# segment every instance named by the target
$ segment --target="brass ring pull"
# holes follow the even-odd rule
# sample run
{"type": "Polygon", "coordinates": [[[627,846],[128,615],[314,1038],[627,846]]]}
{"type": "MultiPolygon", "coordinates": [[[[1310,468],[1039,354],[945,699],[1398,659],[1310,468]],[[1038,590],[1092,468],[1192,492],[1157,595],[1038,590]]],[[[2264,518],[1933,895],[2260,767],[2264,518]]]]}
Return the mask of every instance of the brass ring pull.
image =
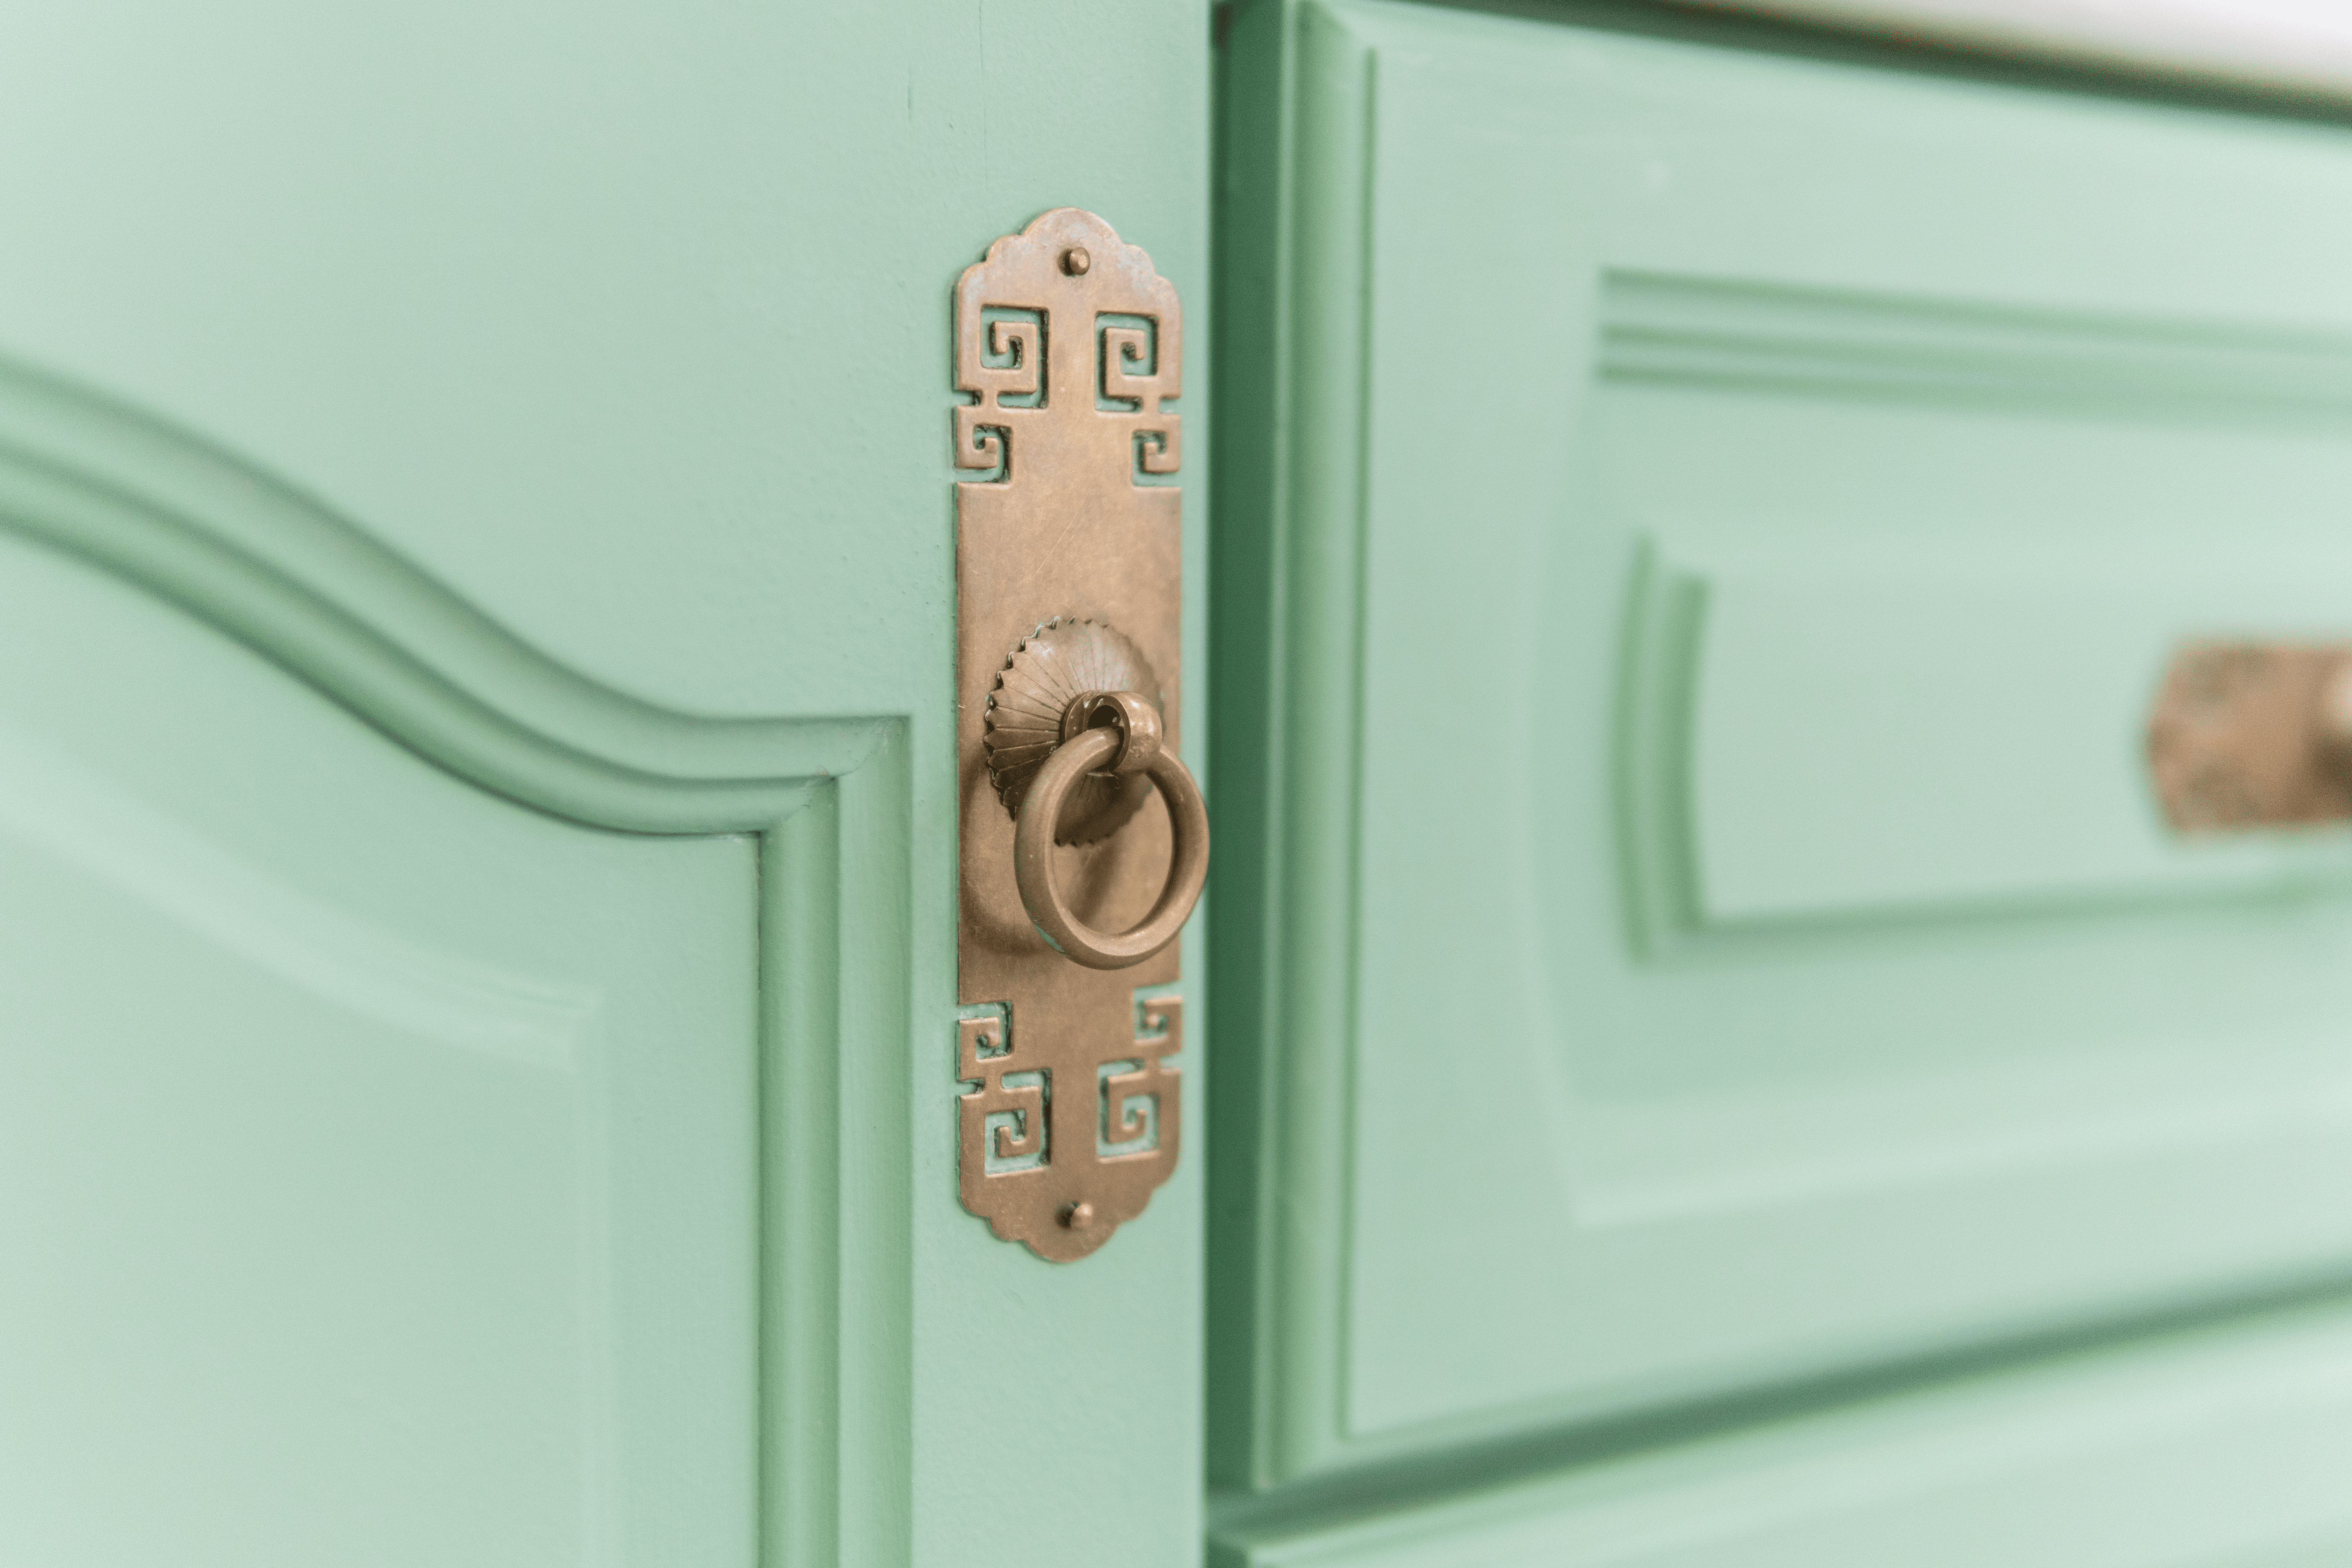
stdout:
{"type": "Polygon", "coordinates": [[[1128,967],[1153,956],[1176,938],[1201,894],[1206,875],[1209,834],[1205,805],[1197,784],[1181,760],[1162,746],[1160,714],[1134,691],[1088,693],[1072,701],[1063,715],[1063,739],[1030,783],[1019,814],[1014,844],[1015,879],[1026,910],[1036,930],[1058,951],[1085,967],[1107,971],[1128,967]],[[1156,785],[1168,810],[1172,839],[1171,866],[1165,885],[1148,916],[1130,931],[1115,934],[1099,931],[1076,919],[1056,885],[1054,867],[1055,830],[1069,791],[1089,773],[1143,773],[1156,785]]]}

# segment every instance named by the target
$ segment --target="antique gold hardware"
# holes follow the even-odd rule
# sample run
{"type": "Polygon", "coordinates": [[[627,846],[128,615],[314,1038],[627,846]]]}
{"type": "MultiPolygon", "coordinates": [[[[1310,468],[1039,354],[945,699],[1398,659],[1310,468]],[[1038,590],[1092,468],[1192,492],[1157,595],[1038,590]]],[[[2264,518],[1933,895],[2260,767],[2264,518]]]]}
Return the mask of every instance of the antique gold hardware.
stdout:
{"type": "Polygon", "coordinates": [[[1182,1004],[1162,989],[1179,978],[1176,936],[1202,883],[1208,842],[1200,793],[1177,756],[1181,710],[1181,492],[1162,479],[1179,470],[1181,321],[1175,289],[1099,216],[1064,207],[995,242],[956,288],[954,463],[972,476],[958,484],[958,754],[961,799],[959,994],[967,1010],[958,1034],[961,1201],[996,1232],[1058,1262],[1087,1256],[1142,1210],[1179,1158],[1181,1074],[1164,1060],[1181,1049],[1182,1004]]]}
{"type": "Polygon", "coordinates": [[[1065,740],[1033,779],[1015,837],[1014,877],[1032,922],[1055,948],[1080,964],[1101,970],[1122,969],[1143,962],[1172,943],[1197,900],[1206,875],[1208,830],[1204,803],[1188,769],[1160,743],[1160,714],[1136,692],[1084,695],[1071,704],[1064,721],[1065,740]],[[1059,820],[1065,800],[1074,785],[1100,773],[1120,777],[1140,773],[1157,785],[1169,815],[1173,841],[1168,878],[1150,912],[1132,930],[1115,934],[1096,931],[1075,913],[1056,881],[1053,825],[1059,820]],[[1092,727],[1108,719],[1111,728],[1092,727]]]}
{"type": "MultiPolygon", "coordinates": [[[[1048,755],[1068,736],[1066,721],[1077,699],[1100,690],[1134,690],[1157,708],[1162,697],[1155,674],[1134,644],[1111,627],[1080,618],[1066,622],[1058,617],[1035,629],[1006,662],[983,712],[983,755],[991,780],[1007,813],[1017,818],[1026,792],[1048,755]]],[[[1128,822],[1150,791],[1141,778],[1088,774],[1078,784],[1056,826],[1056,841],[1066,844],[1098,842],[1128,822]]]]}
{"type": "Polygon", "coordinates": [[[2168,670],[2147,731],[2148,762],[2158,798],[2171,826],[2187,832],[2352,820],[2352,647],[2242,642],[2195,642],[2179,648],[2168,670]]]}

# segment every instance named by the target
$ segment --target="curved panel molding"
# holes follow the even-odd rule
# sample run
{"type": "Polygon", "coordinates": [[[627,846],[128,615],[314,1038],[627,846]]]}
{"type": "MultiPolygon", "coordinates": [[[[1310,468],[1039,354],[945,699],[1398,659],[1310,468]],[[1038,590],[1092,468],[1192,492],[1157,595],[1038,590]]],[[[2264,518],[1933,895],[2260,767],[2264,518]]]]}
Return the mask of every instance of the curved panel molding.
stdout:
{"type": "Polygon", "coordinates": [[[594,826],[637,831],[694,833],[749,830],[772,824],[801,805],[813,780],[846,773],[885,740],[897,719],[712,719],[667,710],[593,681],[523,643],[439,582],[318,502],[162,422],[37,372],[0,362],[0,524],[141,586],[251,647],[383,731],[457,775],[537,808],[594,826]]]}
{"type": "MultiPolygon", "coordinates": [[[[677,836],[745,834],[756,837],[756,906],[735,909],[754,959],[755,1060],[793,1066],[740,1079],[725,1114],[756,1096],[757,1131],[741,1130],[756,1163],[758,1231],[742,1226],[761,1352],[756,1445],[742,1450],[767,1502],[749,1527],[783,1541],[792,1558],[885,1561],[912,1500],[886,1480],[846,1498],[839,1476],[908,1476],[911,1438],[902,1422],[843,1422],[843,1410],[907,1408],[912,1300],[904,1273],[845,1271],[840,1236],[855,1233],[873,1258],[908,1257],[907,1055],[919,963],[908,910],[916,843],[908,717],[716,719],[672,710],[613,689],[554,661],[331,510],[179,429],[47,374],[0,361],[0,531],[168,605],[263,658],[459,782],[586,827],[677,836]]],[[[69,769],[18,743],[7,772],[34,853],[58,853],[75,876],[118,887],[206,937],[223,934],[205,902],[228,895],[266,916],[226,934],[259,973],[295,997],[320,992],[362,1019],[520,1053],[526,1068],[565,1055],[581,1001],[568,991],[501,996],[490,1009],[448,995],[479,978],[466,965],[386,981],[373,970],[391,949],[374,935],[354,963],[346,931],[257,881],[228,858],[163,841],[140,818],[124,843],[95,846],[72,836],[121,805],[69,769]]],[[[664,921],[658,887],[647,909],[602,922],[625,936],[664,921]]],[[[672,922],[677,947],[706,956],[726,950],[672,922]]],[[[681,1016],[714,996],[688,984],[668,1004],[681,1016]]],[[[591,891],[587,905],[617,909],[627,886],[591,891]]],[[[55,660],[62,676],[94,659],[66,649],[55,660]]],[[[711,859],[732,847],[673,845],[667,848],[711,859]]],[[[666,1060],[653,1077],[668,1094],[678,1078],[666,1060]]]]}

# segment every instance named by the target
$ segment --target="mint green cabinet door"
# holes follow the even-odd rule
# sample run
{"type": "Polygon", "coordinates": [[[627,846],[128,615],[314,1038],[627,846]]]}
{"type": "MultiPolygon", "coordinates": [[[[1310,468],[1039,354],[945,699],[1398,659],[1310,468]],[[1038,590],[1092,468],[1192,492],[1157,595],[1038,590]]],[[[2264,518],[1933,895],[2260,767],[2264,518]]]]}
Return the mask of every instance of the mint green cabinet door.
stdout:
{"type": "MultiPolygon", "coordinates": [[[[1097,1258],[1063,1268],[998,1241],[957,1202],[951,289],[994,238],[1063,204],[1100,211],[1206,314],[1208,16],[1195,4],[604,8],[367,4],[313,12],[236,0],[194,12],[103,0],[84,8],[12,8],[0,63],[0,1562],[46,1564],[902,1565],[1189,1563],[1200,1551],[1201,1162],[1193,1159],[1097,1258]]],[[[1184,405],[1193,656],[1204,646],[1208,397],[1184,405]]],[[[1204,1028],[1180,1065],[1205,1086],[1204,1028]]]]}
{"type": "Polygon", "coordinates": [[[101,489],[0,463],[10,531],[0,552],[0,984],[8,1019],[0,1051],[0,1557],[26,1563],[746,1561],[754,1539],[757,1364],[758,839],[746,836],[666,838],[590,830],[453,777],[358,718],[454,747],[476,723],[445,696],[400,711],[381,700],[394,653],[346,626],[299,627],[316,608],[255,564],[207,552],[186,513],[141,516],[101,489]],[[291,643],[349,681],[321,692],[205,621],[234,604],[273,653],[291,643]],[[91,558],[124,546],[136,584],[91,558]]]}
{"type": "Polygon", "coordinates": [[[1246,1488],[2104,1323],[2344,1274],[2352,1258],[2352,1068],[2343,1016],[2352,962],[2352,840],[2335,831],[2190,842],[2167,831],[2146,780],[2142,733],[2170,647],[2187,636],[2352,637],[2352,135],[2344,131],[1375,0],[1246,5],[1231,37],[1219,571],[1222,1080],[1212,1453],[1224,1479],[1246,1488]]]}

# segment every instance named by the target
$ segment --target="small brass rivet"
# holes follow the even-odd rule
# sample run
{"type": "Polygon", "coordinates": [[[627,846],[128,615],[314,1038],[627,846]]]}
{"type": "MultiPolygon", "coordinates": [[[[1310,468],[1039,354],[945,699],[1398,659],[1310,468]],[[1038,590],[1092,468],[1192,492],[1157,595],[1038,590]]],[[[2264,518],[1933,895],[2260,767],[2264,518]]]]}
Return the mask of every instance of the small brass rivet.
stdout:
{"type": "Polygon", "coordinates": [[[1086,275],[1090,268],[1091,258],[1087,250],[1082,247],[1073,247],[1064,251],[1060,259],[1062,270],[1067,275],[1075,277],[1086,275]]]}
{"type": "Polygon", "coordinates": [[[1089,1226],[1095,1215],[1091,1203],[1081,1201],[1066,1205],[1059,1214],[1059,1221],[1064,1227],[1074,1230],[1084,1230],[1089,1226]]]}

